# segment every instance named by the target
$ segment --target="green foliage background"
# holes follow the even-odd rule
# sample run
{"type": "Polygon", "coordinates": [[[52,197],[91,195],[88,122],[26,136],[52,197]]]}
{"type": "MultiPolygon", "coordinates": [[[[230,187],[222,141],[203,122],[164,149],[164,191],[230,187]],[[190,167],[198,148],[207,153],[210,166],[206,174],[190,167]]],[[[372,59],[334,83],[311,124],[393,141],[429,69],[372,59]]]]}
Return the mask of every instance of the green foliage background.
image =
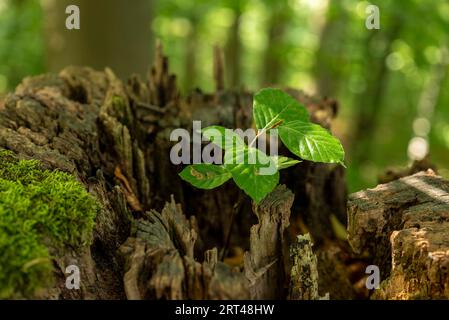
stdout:
{"type": "MultiPolygon", "coordinates": [[[[212,72],[212,48],[216,43],[225,49],[227,87],[244,87],[254,90],[273,84],[295,87],[306,91],[336,98],[340,102],[341,111],[332,131],[343,140],[347,154],[348,179],[350,191],[376,185],[379,174],[388,166],[404,166],[410,162],[407,150],[410,140],[419,134],[429,141],[431,158],[445,176],[449,155],[449,107],[448,58],[449,2],[445,0],[408,1],[386,0],[370,1],[381,9],[381,30],[366,30],[365,25],[367,1],[351,0],[218,0],[214,1],[200,0],[153,0],[153,20],[149,24],[155,36],[162,40],[173,71],[179,75],[181,88],[185,93],[196,87],[213,91],[212,72]],[[434,87],[438,87],[435,100],[430,107],[421,107],[434,87]]],[[[22,77],[45,71],[44,33],[42,29],[43,15],[39,0],[0,0],[0,92],[5,92],[15,86],[22,77]]]]}

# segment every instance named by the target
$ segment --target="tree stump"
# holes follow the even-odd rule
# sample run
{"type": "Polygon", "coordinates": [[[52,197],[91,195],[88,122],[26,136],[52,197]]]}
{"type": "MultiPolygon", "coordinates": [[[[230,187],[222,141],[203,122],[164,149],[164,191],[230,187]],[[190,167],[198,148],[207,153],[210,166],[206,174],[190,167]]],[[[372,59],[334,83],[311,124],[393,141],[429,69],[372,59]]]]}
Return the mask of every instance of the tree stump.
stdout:
{"type": "Polygon", "coordinates": [[[367,254],[375,265],[380,266],[382,283],[380,289],[374,292],[372,299],[449,299],[449,182],[438,176],[432,171],[428,170],[381,185],[373,189],[358,192],[349,196],[348,204],[348,219],[349,241],[353,249],[360,254],[367,254]]]}
{"type": "MultiPolygon", "coordinates": [[[[55,257],[57,285],[42,294],[42,298],[82,299],[163,298],[245,298],[250,290],[243,285],[241,276],[233,273],[229,260],[234,259],[233,265],[243,268],[243,256],[223,256],[228,265],[221,264],[219,252],[250,252],[255,274],[274,261],[273,252],[255,252],[250,239],[250,229],[263,214],[255,208],[258,217],[252,214],[251,203],[235,185],[228,183],[213,191],[198,190],[183,182],[177,175],[183,167],[172,165],[169,156],[174,142],[170,141],[170,132],[176,128],[191,129],[192,120],[202,120],[204,126],[215,124],[231,128],[250,128],[252,123],[252,93],[244,91],[223,90],[221,58],[217,60],[214,68],[218,91],[208,95],[197,90],[186,97],[181,97],[176,86],[176,77],[169,73],[168,60],[158,45],[155,62],[146,82],[133,75],[125,84],[117,78],[111,70],[96,71],[86,67],[68,67],[57,74],[50,74],[27,78],[0,103],[0,148],[11,150],[20,158],[39,160],[45,168],[61,170],[73,174],[100,202],[102,209],[96,219],[93,246],[80,250],[64,250],[51,253],[55,257]],[[81,272],[81,290],[71,291],[64,287],[64,268],[71,263],[79,265],[81,272]],[[146,242],[156,223],[159,227],[159,244],[146,242]],[[179,277],[166,278],[166,271],[177,266],[179,277]],[[208,287],[197,288],[199,279],[210,281],[208,287]],[[158,276],[150,276],[147,269],[152,267],[158,276]],[[181,264],[186,273],[180,276],[181,264]],[[230,286],[240,288],[231,292],[230,286]],[[236,199],[243,199],[237,207],[236,199]],[[235,214],[234,224],[229,218],[235,214]],[[181,283],[191,289],[180,288],[181,283]]],[[[331,214],[335,214],[341,221],[345,221],[346,190],[343,167],[305,162],[284,171],[280,179],[294,195],[288,196],[281,227],[276,227],[279,241],[285,245],[295,238],[301,227],[306,226],[318,247],[325,240],[334,238],[330,221],[331,214]],[[283,234],[288,222],[292,221],[289,233],[283,234]]],[[[293,95],[309,109],[312,120],[328,128],[337,113],[337,106],[334,101],[307,96],[300,91],[290,90],[293,95]]],[[[265,297],[286,297],[289,268],[272,295],[267,293],[265,297]]],[[[278,251],[279,260],[274,267],[278,270],[285,269],[282,259],[289,256],[278,251]]],[[[272,248],[280,248],[277,241],[272,248]]],[[[261,227],[266,226],[262,218],[261,227]]]]}

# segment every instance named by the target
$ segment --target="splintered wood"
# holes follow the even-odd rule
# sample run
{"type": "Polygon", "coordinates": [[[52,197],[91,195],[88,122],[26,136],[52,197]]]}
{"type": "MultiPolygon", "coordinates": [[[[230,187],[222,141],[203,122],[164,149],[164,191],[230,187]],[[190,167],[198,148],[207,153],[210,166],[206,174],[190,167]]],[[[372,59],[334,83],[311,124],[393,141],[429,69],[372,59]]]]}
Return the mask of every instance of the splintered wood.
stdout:
{"type": "Polygon", "coordinates": [[[354,250],[359,253],[367,253],[381,269],[381,288],[373,293],[373,298],[382,299],[449,299],[449,181],[435,175],[433,171],[429,170],[370,189],[352,194],[349,199],[348,208],[348,218],[349,240],[354,250]]]}
{"type": "Polygon", "coordinates": [[[251,283],[251,298],[256,299],[281,299],[285,285],[284,257],[283,251],[286,246],[283,234],[289,224],[290,211],[294,198],[293,193],[283,185],[279,186],[257,205],[253,205],[253,210],[258,218],[258,224],[251,227],[250,238],[250,251],[245,254],[245,272],[247,277],[251,283]]]}
{"type": "Polygon", "coordinates": [[[196,222],[194,218],[186,219],[179,205],[172,200],[164,208],[161,213],[154,211],[147,213],[145,219],[137,220],[131,237],[121,246],[119,251],[124,261],[124,287],[128,299],[138,300],[151,298],[162,299],[245,299],[249,297],[246,280],[241,272],[218,261],[216,249],[206,251],[204,262],[200,263],[194,260],[194,246],[197,239],[196,222]]]}
{"type": "Polygon", "coordinates": [[[250,251],[245,253],[245,263],[243,271],[218,261],[216,248],[206,251],[202,264],[194,259],[194,247],[198,237],[196,221],[193,216],[188,220],[184,215],[179,204],[175,203],[173,198],[164,208],[161,213],[154,211],[147,213],[143,219],[136,220],[131,237],[119,249],[124,264],[124,287],[128,299],[250,299],[281,299],[286,297],[286,288],[290,287],[289,292],[289,299],[320,299],[318,292],[318,281],[317,258],[313,252],[310,236],[299,236],[295,244],[290,247],[291,264],[283,254],[289,250],[283,236],[285,230],[288,226],[293,195],[284,185],[278,187],[259,204],[254,206],[254,211],[260,222],[251,228],[250,251]],[[290,274],[285,274],[286,269],[290,274]]]}

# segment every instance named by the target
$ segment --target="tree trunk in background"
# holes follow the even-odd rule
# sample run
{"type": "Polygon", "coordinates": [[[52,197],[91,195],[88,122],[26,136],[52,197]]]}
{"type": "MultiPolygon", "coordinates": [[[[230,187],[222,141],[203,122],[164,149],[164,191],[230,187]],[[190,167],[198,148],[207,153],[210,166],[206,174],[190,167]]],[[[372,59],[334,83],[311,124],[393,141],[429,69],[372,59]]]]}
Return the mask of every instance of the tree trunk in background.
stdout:
{"type": "Polygon", "coordinates": [[[151,46],[152,42],[151,21],[151,0],[133,0],[131,5],[130,1],[120,0],[45,0],[43,3],[45,18],[46,46],[48,70],[53,71],[58,71],[68,65],[88,65],[96,69],[113,68],[118,76],[124,77],[136,72],[142,75],[146,73],[151,61],[151,46]],[[65,21],[68,16],[65,12],[67,6],[72,4],[80,7],[81,30],[68,30],[65,26],[65,21]]]}
{"type": "Polygon", "coordinates": [[[279,83],[279,79],[282,69],[283,60],[280,55],[282,40],[287,22],[287,20],[284,1],[279,1],[279,3],[274,3],[273,5],[272,12],[269,18],[267,31],[268,35],[267,47],[265,51],[264,61],[265,69],[263,77],[263,85],[279,83]]]}
{"type": "Polygon", "coordinates": [[[229,30],[228,39],[226,46],[226,58],[228,74],[229,84],[230,88],[237,88],[240,84],[240,70],[241,66],[240,63],[241,47],[242,49],[239,32],[240,28],[241,9],[238,3],[234,9],[235,18],[232,25],[229,30]]]}
{"type": "Polygon", "coordinates": [[[386,63],[386,59],[391,52],[391,47],[393,42],[399,35],[401,31],[401,22],[397,16],[386,35],[383,31],[380,34],[376,33],[369,37],[366,46],[365,45],[367,61],[365,73],[367,76],[367,88],[357,99],[357,120],[354,129],[352,140],[358,142],[352,146],[353,163],[362,163],[366,161],[371,154],[373,139],[373,135],[375,132],[382,107],[383,93],[385,92],[389,74],[386,63]],[[381,40],[377,37],[384,37],[383,42],[385,43],[384,50],[380,53],[373,52],[374,42],[381,40]]]}
{"type": "Polygon", "coordinates": [[[191,23],[192,23],[192,27],[185,42],[184,55],[185,53],[184,64],[184,73],[182,79],[182,89],[187,92],[193,89],[195,85],[193,79],[197,79],[197,67],[196,60],[198,47],[197,45],[198,33],[197,31],[198,27],[196,19],[192,18],[191,23]]]}
{"type": "Polygon", "coordinates": [[[338,87],[341,82],[342,74],[342,59],[345,59],[343,54],[348,18],[347,11],[343,9],[342,4],[338,1],[331,1],[328,9],[326,21],[320,37],[320,46],[316,56],[316,63],[314,68],[314,72],[316,76],[317,90],[322,97],[335,97],[338,91],[338,87]]]}

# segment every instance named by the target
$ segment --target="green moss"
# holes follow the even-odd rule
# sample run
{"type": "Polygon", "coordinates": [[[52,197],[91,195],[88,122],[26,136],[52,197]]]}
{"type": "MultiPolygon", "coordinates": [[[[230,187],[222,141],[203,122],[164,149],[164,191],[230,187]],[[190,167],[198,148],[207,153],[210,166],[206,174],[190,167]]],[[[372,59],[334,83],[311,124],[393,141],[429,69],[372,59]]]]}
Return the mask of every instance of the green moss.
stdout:
{"type": "Polygon", "coordinates": [[[111,103],[113,114],[122,124],[128,127],[131,125],[132,118],[131,113],[132,115],[131,111],[124,98],[120,96],[116,95],[115,94],[112,98],[111,103]]]}
{"type": "Polygon", "coordinates": [[[0,150],[0,298],[23,297],[32,296],[36,289],[48,286],[52,280],[52,264],[48,246],[56,249],[68,246],[77,247],[90,244],[95,216],[99,208],[97,202],[73,176],[59,171],[42,170],[39,166],[39,162],[27,160],[17,160],[12,153],[0,150]]]}

